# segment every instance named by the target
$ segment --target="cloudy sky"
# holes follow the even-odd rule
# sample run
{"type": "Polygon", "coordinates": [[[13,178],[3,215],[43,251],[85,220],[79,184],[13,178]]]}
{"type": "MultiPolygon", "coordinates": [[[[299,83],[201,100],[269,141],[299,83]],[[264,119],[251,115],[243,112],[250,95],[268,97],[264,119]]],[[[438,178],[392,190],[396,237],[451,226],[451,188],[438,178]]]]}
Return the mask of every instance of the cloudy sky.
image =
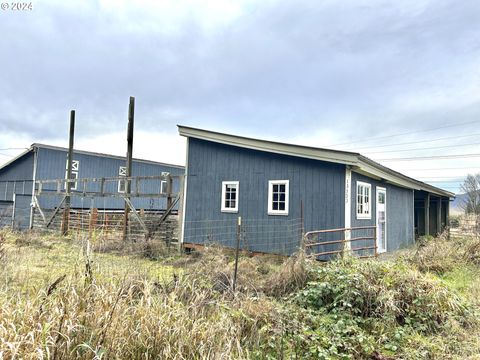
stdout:
{"type": "Polygon", "coordinates": [[[134,157],[183,164],[185,157],[185,141],[177,135],[176,123],[242,135],[316,146],[358,151],[392,168],[452,191],[458,191],[458,182],[466,173],[480,172],[480,2],[445,0],[379,1],[231,0],[139,0],[135,1],[113,0],[94,1],[34,0],[31,11],[0,10],[0,164],[34,142],[67,146],[69,109],[77,110],[76,148],[125,155],[128,97],[136,96],[134,157]]]}

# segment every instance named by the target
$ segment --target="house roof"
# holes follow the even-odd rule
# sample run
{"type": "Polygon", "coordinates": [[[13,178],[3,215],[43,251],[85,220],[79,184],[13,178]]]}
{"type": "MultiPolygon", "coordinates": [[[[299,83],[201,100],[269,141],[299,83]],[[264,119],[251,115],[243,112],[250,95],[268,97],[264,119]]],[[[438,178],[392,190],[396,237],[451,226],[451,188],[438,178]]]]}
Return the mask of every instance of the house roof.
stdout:
{"type": "Polygon", "coordinates": [[[374,178],[381,179],[396,185],[416,190],[421,190],[438,195],[448,197],[455,197],[454,193],[441,189],[410,177],[384,166],[356,152],[343,151],[284,143],[239,136],[196,128],[178,125],[179,134],[186,137],[191,137],[214,142],[246,148],[274,153],[318,160],[323,161],[343,164],[351,166],[352,170],[374,178]]]}
{"type": "MultiPolygon", "coordinates": [[[[0,166],[0,170],[1,170],[34,150],[39,148],[56,150],[69,152],[67,148],[66,148],[44,144],[34,143],[26,150],[17,156],[0,166]]],[[[125,160],[125,157],[114,155],[102,153],[94,152],[87,151],[74,149],[74,154],[82,154],[103,157],[122,160],[125,160]]],[[[133,158],[132,161],[155,165],[159,165],[177,168],[184,169],[184,166],[165,163],[148,160],[133,158]]]]}

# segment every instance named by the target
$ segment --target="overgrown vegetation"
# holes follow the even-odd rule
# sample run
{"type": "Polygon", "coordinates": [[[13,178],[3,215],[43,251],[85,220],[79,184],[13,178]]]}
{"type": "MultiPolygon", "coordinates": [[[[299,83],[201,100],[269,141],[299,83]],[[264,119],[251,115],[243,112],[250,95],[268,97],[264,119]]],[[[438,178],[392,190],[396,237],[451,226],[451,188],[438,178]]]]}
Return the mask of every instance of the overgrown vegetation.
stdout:
{"type": "Polygon", "coordinates": [[[240,257],[237,294],[232,294],[233,256],[217,247],[200,254],[151,260],[143,257],[108,252],[104,246],[101,253],[85,253],[85,246],[72,239],[62,239],[46,235],[20,234],[2,231],[0,237],[3,241],[4,266],[0,268],[0,358],[50,358],[54,359],[129,358],[202,359],[236,358],[269,359],[480,359],[479,318],[480,282],[479,239],[430,239],[400,257],[388,260],[362,260],[347,258],[324,264],[308,260],[301,254],[286,260],[276,257],[240,257]]]}

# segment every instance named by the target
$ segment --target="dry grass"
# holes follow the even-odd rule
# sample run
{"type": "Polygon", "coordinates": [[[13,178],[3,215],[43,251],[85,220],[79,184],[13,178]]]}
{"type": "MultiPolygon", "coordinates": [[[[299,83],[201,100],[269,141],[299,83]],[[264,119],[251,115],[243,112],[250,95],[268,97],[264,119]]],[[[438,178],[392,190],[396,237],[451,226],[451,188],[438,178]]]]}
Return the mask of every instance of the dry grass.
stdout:
{"type": "MultiPolygon", "coordinates": [[[[274,328],[276,308],[264,297],[253,298],[240,293],[235,296],[231,293],[231,258],[218,251],[199,256],[197,263],[182,271],[171,266],[133,256],[122,256],[102,253],[85,255],[84,248],[71,240],[55,238],[26,241],[23,234],[8,234],[7,266],[3,269],[0,314],[0,358],[50,358],[54,359],[135,358],[201,359],[210,358],[247,358],[262,336],[258,329],[274,328]],[[86,276],[88,267],[90,274],[86,276]]],[[[247,292],[257,291],[252,287],[252,279],[248,279],[246,265],[257,259],[241,259],[245,271],[239,278],[239,290],[247,292]]]]}
{"type": "MultiPolygon", "coordinates": [[[[471,299],[480,292],[475,256],[465,256],[476,243],[468,242],[450,246],[449,250],[461,246],[462,264],[468,264],[470,273],[457,266],[449,273],[451,259],[441,266],[439,252],[445,244],[428,244],[406,259],[388,262],[347,260],[324,265],[306,261],[302,253],[288,259],[262,256],[240,258],[237,291],[232,293],[233,254],[218,248],[210,248],[201,253],[153,261],[145,258],[143,250],[127,256],[114,248],[107,252],[93,245],[90,249],[104,252],[87,251],[86,239],[57,238],[51,235],[21,234],[0,230],[0,250],[4,248],[4,266],[0,268],[0,358],[99,359],[177,359],[286,358],[367,359],[373,354],[387,358],[410,359],[437,358],[456,359],[471,358],[480,345],[478,337],[471,335],[479,330],[469,308],[465,307],[463,297],[471,299]],[[433,269],[443,269],[445,287],[437,276],[427,273],[433,269]]],[[[449,254],[458,262],[457,253],[449,254]]]]}

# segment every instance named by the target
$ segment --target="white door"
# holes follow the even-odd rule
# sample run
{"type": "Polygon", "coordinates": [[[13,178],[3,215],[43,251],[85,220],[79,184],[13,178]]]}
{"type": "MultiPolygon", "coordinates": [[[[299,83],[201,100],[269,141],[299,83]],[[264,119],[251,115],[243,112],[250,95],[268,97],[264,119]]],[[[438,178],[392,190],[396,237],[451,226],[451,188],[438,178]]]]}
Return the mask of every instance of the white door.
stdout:
{"type": "Polygon", "coordinates": [[[386,189],[384,188],[377,187],[376,194],[376,215],[377,237],[377,250],[379,253],[387,251],[386,225],[387,227],[386,206],[386,189]]]}

